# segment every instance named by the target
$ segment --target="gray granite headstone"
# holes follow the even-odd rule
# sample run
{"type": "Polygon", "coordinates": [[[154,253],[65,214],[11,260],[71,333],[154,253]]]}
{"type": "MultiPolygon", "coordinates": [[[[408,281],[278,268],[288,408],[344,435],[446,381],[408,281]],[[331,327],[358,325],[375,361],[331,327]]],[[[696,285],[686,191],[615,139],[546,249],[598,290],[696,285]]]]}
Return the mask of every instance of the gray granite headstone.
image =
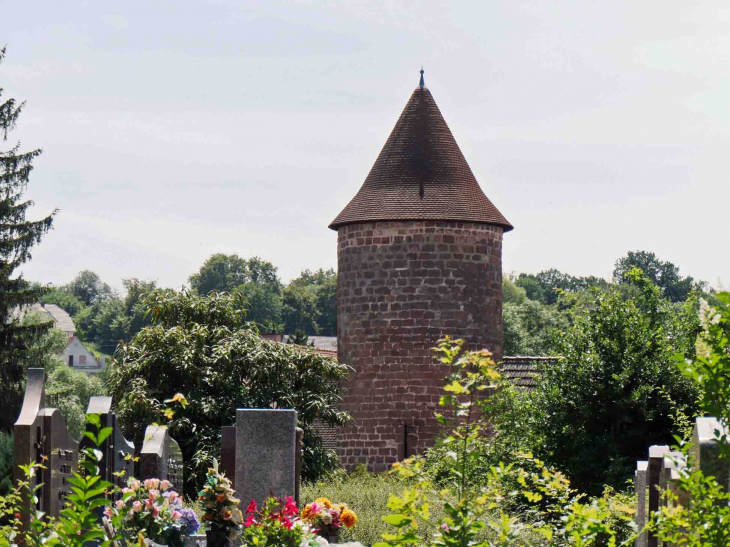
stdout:
{"type": "MultiPolygon", "coordinates": [[[[669,446],[664,445],[654,445],[649,448],[649,452],[647,476],[647,480],[649,491],[649,512],[652,513],[658,510],[660,505],[661,495],[659,488],[664,464],[664,456],[670,452],[669,446]]],[[[648,547],[658,547],[658,538],[653,534],[649,532],[647,543],[648,547]]]]}
{"type": "MultiPolygon", "coordinates": [[[[638,461],[635,477],[635,488],[637,495],[637,501],[636,524],[638,530],[643,530],[647,522],[646,505],[647,500],[646,491],[647,483],[648,461],[638,461]]],[[[647,547],[647,531],[642,531],[635,541],[635,547],[647,547]]]]}
{"type": "Polygon", "coordinates": [[[184,484],[183,477],[184,470],[182,453],[177,442],[171,437],[166,426],[152,425],[146,428],[142,447],[139,458],[141,479],[153,478],[166,479],[172,484],[172,488],[176,491],[182,493],[184,484]]]}
{"type": "MultiPolygon", "coordinates": [[[[687,505],[687,501],[686,493],[678,488],[678,481],[682,475],[682,472],[687,469],[687,462],[682,452],[674,452],[674,451],[664,456],[662,475],[660,482],[660,488],[662,492],[669,490],[674,493],[677,497],[676,503],[683,505],[687,505]]],[[[665,498],[665,506],[667,502],[665,498]]]]}
{"type": "Polygon", "coordinates": [[[270,409],[237,409],[236,414],[236,492],[245,506],[254,498],[259,505],[270,495],[278,497],[294,496],[296,492],[296,437],[297,415],[296,410],[270,409]]]}
{"type": "Polygon", "coordinates": [[[691,454],[694,468],[698,466],[705,476],[714,476],[717,480],[726,490],[730,489],[730,471],[728,462],[721,459],[718,443],[718,439],[727,434],[727,429],[715,417],[700,417],[696,419],[693,435],[691,454]]]}

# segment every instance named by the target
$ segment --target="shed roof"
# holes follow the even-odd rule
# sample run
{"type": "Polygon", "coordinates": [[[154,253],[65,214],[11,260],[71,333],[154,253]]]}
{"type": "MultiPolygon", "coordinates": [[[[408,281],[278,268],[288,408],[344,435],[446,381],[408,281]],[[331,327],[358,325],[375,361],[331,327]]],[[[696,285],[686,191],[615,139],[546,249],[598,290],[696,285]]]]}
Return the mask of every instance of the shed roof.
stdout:
{"type": "Polygon", "coordinates": [[[423,85],[415,89],[365,181],[356,195],[328,227],[336,230],[342,225],[372,221],[403,220],[446,220],[484,223],[502,226],[506,232],[514,228],[485,195],[473,174],[429,90],[423,85]]]}

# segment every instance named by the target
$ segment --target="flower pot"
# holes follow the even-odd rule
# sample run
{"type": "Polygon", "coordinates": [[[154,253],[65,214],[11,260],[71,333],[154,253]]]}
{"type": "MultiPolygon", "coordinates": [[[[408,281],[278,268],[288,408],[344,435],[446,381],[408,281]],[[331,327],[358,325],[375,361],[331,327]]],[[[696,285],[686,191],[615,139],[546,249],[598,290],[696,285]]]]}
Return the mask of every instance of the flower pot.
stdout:
{"type": "Polygon", "coordinates": [[[206,535],[207,547],[233,547],[233,542],[229,536],[228,529],[215,526],[211,526],[211,528],[206,531],[206,535]]]}
{"type": "Polygon", "coordinates": [[[340,528],[329,525],[322,525],[320,529],[317,532],[317,534],[326,539],[330,543],[338,543],[339,541],[340,528]]]}

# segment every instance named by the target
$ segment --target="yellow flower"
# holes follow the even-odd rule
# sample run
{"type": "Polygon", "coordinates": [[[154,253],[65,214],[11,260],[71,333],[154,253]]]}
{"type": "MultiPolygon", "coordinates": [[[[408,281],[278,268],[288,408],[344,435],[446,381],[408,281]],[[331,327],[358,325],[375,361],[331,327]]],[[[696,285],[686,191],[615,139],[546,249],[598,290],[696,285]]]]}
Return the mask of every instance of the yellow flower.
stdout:
{"type": "Polygon", "coordinates": [[[308,521],[310,516],[311,516],[311,507],[308,503],[302,510],[300,516],[302,521],[308,521]]]}
{"type": "Polygon", "coordinates": [[[348,509],[344,509],[341,514],[340,517],[341,522],[348,528],[354,527],[357,523],[357,516],[352,510],[348,509]]]}
{"type": "Polygon", "coordinates": [[[315,500],[315,502],[324,505],[327,509],[331,509],[332,507],[332,503],[329,499],[324,497],[320,497],[315,500]]]}

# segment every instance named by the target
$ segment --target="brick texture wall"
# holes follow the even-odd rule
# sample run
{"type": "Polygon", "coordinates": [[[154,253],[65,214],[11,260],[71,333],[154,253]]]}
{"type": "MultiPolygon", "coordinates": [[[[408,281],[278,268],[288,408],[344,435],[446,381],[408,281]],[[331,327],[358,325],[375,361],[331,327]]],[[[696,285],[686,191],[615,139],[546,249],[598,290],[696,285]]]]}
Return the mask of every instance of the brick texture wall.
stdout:
{"type": "Polygon", "coordinates": [[[439,427],[433,417],[443,385],[444,367],[434,361],[430,350],[438,339],[446,335],[464,339],[470,349],[488,348],[500,359],[502,351],[502,332],[501,257],[503,228],[494,225],[443,221],[394,221],[346,225],[338,228],[338,360],[355,368],[348,381],[343,407],[355,420],[341,431],[338,451],[342,463],[348,470],[363,462],[373,471],[384,471],[394,462],[419,452],[431,445],[439,427]]]}

